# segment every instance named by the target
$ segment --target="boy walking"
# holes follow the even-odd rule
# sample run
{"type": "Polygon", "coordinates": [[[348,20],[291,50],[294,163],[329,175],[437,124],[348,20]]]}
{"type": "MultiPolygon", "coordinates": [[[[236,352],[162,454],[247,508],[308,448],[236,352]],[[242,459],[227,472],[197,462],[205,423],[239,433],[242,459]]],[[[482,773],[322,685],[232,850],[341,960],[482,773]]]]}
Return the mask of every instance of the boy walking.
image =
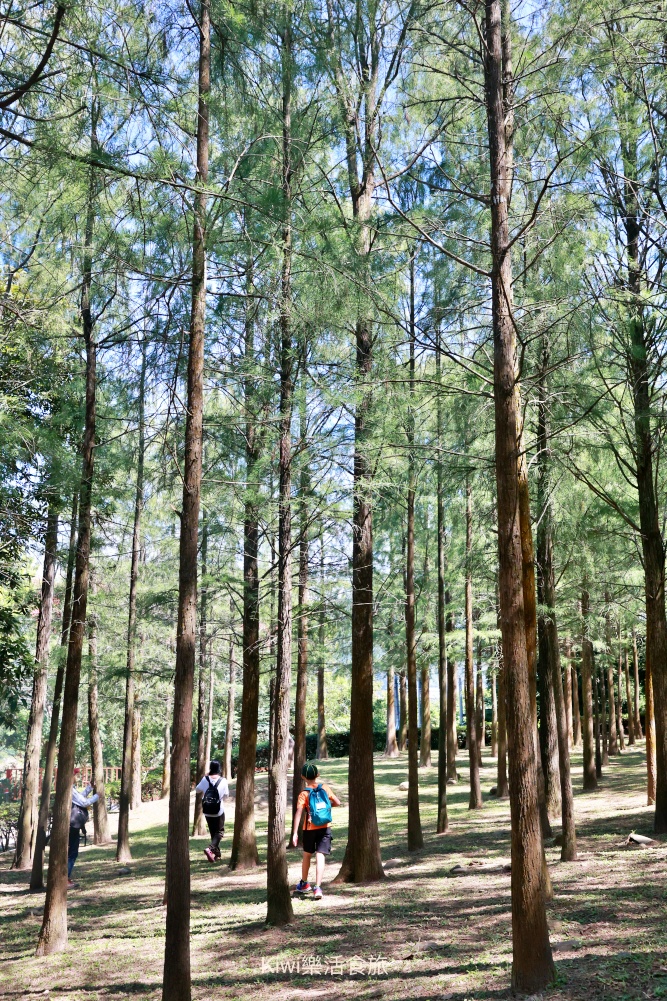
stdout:
{"type": "Polygon", "coordinates": [[[219,846],[220,841],[224,834],[225,815],[224,810],[224,800],[229,794],[228,783],[221,775],[220,763],[216,760],[211,760],[208,772],[196,786],[196,790],[202,793],[202,811],[207,823],[211,838],[211,843],[204,851],[207,858],[212,863],[221,857],[219,846]]]}
{"type": "Polygon", "coordinates": [[[293,823],[292,843],[296,848],[298,841],[298,831],[302,815],[305,815],[302,836],[303,844],[302,877],[296,887],[296,893],[308,892],[311,888],[308,878],[312,854],[316,855],[316,875],[313,889],[313,899],[318,900],[323,896],[321,886],[324,870],[326,856],[330,854],[332,838],[331,829],[332,823],[331,806],[340,806],[340,800],[329,787],[322,784],[318,779],[319,773],[317,766],[312,762],[306,762],[302,768],[302,774],[304,781],[304,789],[299,795],[293,823]]]}

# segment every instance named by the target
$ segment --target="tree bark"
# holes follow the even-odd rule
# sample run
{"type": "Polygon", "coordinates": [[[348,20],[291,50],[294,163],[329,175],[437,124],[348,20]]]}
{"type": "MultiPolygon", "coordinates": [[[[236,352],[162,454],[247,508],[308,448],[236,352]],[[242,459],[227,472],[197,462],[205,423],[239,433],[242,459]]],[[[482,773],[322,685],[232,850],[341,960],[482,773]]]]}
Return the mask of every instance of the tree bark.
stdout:
{"type": "Polygon", "coordinates": [[[571,668],[572,676],[572,703],[573,725],[573,742],[575,747],[580,747],[582,740],[581,713],[579,695],[579,681],[575,659],[573,659],[571,668]]]}
{"type": "Polygon", "coordinates": [[[468,475],[466,481],[466,560],[465,583],[465,699],[466,725],[466,741],[468,752],[470,776],[470,786],[469,809],[478,809],[482,807],[482,800],[479,769],[479,756],[477,740],[473,646],[472,572],[471,562],[472,554],[472,493],[468,475]]]}
{"type": "MultiPolygon", "coordinates": [[[[206,682],[207,678],[206,663],[207,623],[207,587],[206,580],[208,572],[207,558],[208,542],[208,520],[205,512],[202,518],[201,545],[201,572],[199,634],[199,659],[197,721],[197,750],[196,785],[203,779],[207,767],[206,754],[206,682]]],[[[192,834],[202,836],[206,834],[207,829],[202,810],[202,792],[196,792],[192,834]]]]}
{"type": "Polygon", "coordinates": [[[415,503],[416,481],[414,447],[415,429],[414,406],[415,374],[415,306],[414,302],[415,284],[415,251],[410,256],[410,319],[409,342],[409,406],[407,422],[408,469],[406,580],[405,624],[408,692],[408,800],[407,836],[408,852],[423,848],[423,836],[421,826],[419,796],[418,719],[417,678],[415,620],[415,503]]]}
{"type": "Polygon", "coordinates": [[[19,814],[15,855],[12,867],[21,870],[31,869],[38,822],[39,771],[44,712],[47,690],[47,677],[53,601],[53,590],[57,560],[58,522],[58,506],[55,496],[49,494],[40,603],[38,619],[31,705],[27,729],[21,799],[19,814]]]}
{"type": "Polygon", "coordinates": [[[255,315],[252,294],[253,289],[252,268],[249,264],[246,281],[248,296],[245,309],[244,350],[245,373],[243,385],[245,420],[245,453],[246,477],[244,508],[244,554],[242,666],[242,699],[236,789],[235,816],[231,854],[229,865],[232,870],[256,867],[259,862],[256,838],[254,810],[256,753],[260,670],[260,603],[258,561],[259,537],[259,506],[257,485],[255,481],[260,454],[261,441],[257,426],[256,399],[256,386],[253,368],[255,348],[255,315]]]}
{"type": "Polygon", "coordinates": [[[635,745],[635,738],[634,715],[633,706],[631,696],[628,650],[626,645],[624,653],[624,672],[625,678],[626,698],[628,717],[628,741],[630,746],[635,745]]]}
{"type": "Polygon", "coordinates": [[[448,665],[446,635],[446,601],[447,597],[445,584],[446,564],[446,541],[442,457],[441,453],[442,445],[441,352],[441,332],[439,322],[436,327],[436,381],[438,385],[438,392],[436,400],[437,440],[438,451],[436,464],[437,476],[437,563],[438,597],[437,616],[438,638],[439,723],[438,728],[438,793],[437,834],[448,832],[447,789],[449,745],[450,739],[448,721],[449,704],[448,681],[448,665]]]}
{"type": "Polygon", "coordinates": [[[285,837],[285,817],[287,797],[287,766],[289,731],[292,645],[291,516],[291,466],[292,462],[291,427],[293,396],[292,292],[291,283],[292,255],[292,137],[291,114],[293,64],[291,12],[283,6],[281,39],[282,109],[282,186],[283,204],[282,261],[280,307],[281,357],[280,386],[279,453],[278,599],[277,652],[274,694],[273,760],[269,770],[268,795],[267,898],[267,924],[280,926],[288,923],[294,918],[288,879],[285,837]]]}
{"type": "Polygon", "coordinates": [[[141,714],[139,704],[137,688],[135,686],[135,692],[136,696],[133,714],[132,725],[132,766],[131,789],[131,801],[130,806],[132,810],[136,809],[141,806],[142,800],[142,776],[141,731],[141,714]]]}
{"type": "Polygon", "coordinates": [[[567,637],[565,643],[565,669],[563,673],[566,722],[569,749],[574,746],[573,713],[573,676],[571,667],[572,663],[572,658],[571,639],[567,637]]]}
{"type": "Polygon", "coordinates": [[[599,755],[599,763],[598,778],[602,773],[602,766],[607,766],[609,762],[608,751],[607,709],[606,688],[605,677],[606,673],[602,665],[598,665],[595,672],[597,699],[596,703],[597,711],[597,720],[598,732],[596,740],[596,756],[598,753],[598,745],[601,745],[601,752],[599,755]]]}
{"type": "MultiPolygon", "coordinates": [[[[97,618],[94,612],[88,616],[89,659],[88,716],[93,788],[100,798],[93,806],[94,836],[94,844],[101,845],[111,842],[106,804],[103,752],[99,723],[97,665],[97,618]]],[[[91,573],[91,594],[94,593],[91,573]]]]}
{"type": "Polygon", "coordinates": [[[581,599],[582,621],[582,656],[581,663],[582,685],[583,715],[583,791],[588,791],[596,789],[598,784],[597,780],[596,757],[594,730],[593,653],[592,644],[588,637],[589,593],[584,585],[581,599]]]}
{"type": "Polygon", "coordinates": [[[61,639],[55,683],[48,740],[46,750],[37,828],[30,881],[30,891],[43,890],[43,856],[46,840],[50,806],[51,788],[55,762],[58,737],[60,709],[70,628],[72,588],[75,558],[78,515],[78,489],[73,495],[67,566],[61,629],[61,639]]]}
{"type": "Polygon", "coordinates": [[[399,713],[400,717],[399,736],[399,751],[405,751],[407,747],[408,716],[407,705],[407,684],[405,670],[399,673],[399,713]]]}
{"type": "Polygon", "coordinates": [[[645,675],[645,713],[647,780],[647,805],[654,805],[656,801],[657,782],[656,735],[653,678],[653,673],[649,650],[646,648],[645,675]]]}
{"type": "MultiPolygon", "coordinates": [[[[128,613],[124,734],[116,857],[117,862],[128,862],[132,859],[129,839],[129,815],[132,793],[132,752],[135,699],[135,678],[137,607],[137,593],[141,542],[140,527],[143,505],[145,441],[145,399],[146,343],[142,338],[141,346],[142,354],[138,402],[138,434],[137,471],[134,513],[128,613]]],[[[166,795],[163,782],[162,796],[166,795]]]]}
{"type": "Polygon", "coordinates": [[[512,989],[529,993],[538,992],[555,979],[546,916],[542,837],[537,789],[536,754],[524,593],[519,478],[519,451],[520,429],[517,423],[517,369],[515,331],[512,314],[512,278],[508,210],[511,187],[512,157],[512,75],[508,0],[493,0],[485,0],[484,75],[489,140],[491,192],[492,302],[494,350],[495,453],[498,521],[499,580],[503,662],[506,683],[512,831],[511,844],[511,882],[513,946],[512,989]]]}
{"type": "Polygon", "coordinates": [[[309,462],[309,454],[306,445],[308,431],[307,424],[307,382],[306,378],[307,348],[304,344],[302,355],[303,372],[302,385],[302,398],[300,402],[300,446],[301,450],[299,484],[299,515],[300,519],[299,538],[298,622],[297,629],[297,672],[295,698],[295,717],[293,773],[292,817],[296,811],[296,805],[302,786],[301,770],[306,760],[306,706],[308,675],[308,615],[307,608],[309,600],[308,585],[309,551],[308,500],[310,491],[309,462]]]}
{"type": "MultiPolygon", "coordinates": [[[[232,777],[232,756],[235,698],[235,672],[236,668],[234,654],[234,640],[233,633],[230,633],[229,648],[229,680],[227,704],[227,711],[223,760],[223,776],[230,781],[232,777]]],[[[213,676],[212,664],[211,666],[209,704],[209,734],[212,724],[213,676]]]]}
{"type": "Polygon", "coordinates": [[[319,761],[328,758],[326,734],[325,696],[325,679],[324,675],[325,655],[325,609],[324,586],[325,575],[324,564],[324,542],[322,527],[320,533],[320,596],[318,646],[317,695],[317,747],[316,756],[319,761]]]}
{"type": "Polygon", "coordinates": [[[476,711],[475,715],[478,758],[480,769],[482,765],[482,748],[486,745],[485,736],[485,701],[484,684],[482,662],[482,645],[481,638],[478,637],[477,642],[476,697],[476,711]]]}
{"type": "MultiPolygon", "coordinates": [[[[63,950],[67,943],[67,857],[72,781],[75,758],[78,702],[87,608],[91,527],[91,505],[96,425],[96,347],[91,302],[92,274],[92,251],[97,185],[95,171],[90,169],[82,273],[81,318],[86,354],[85,397],[85,419],[82,449],[82,470],[79,505],[79,519],[71,620],[66,667],[58,759],[55,802],[51,832],[46,896],[43,918],[36,955],[47,955],[63,950]]],[[[99,109],[95,101],[92,117],[92,149],[97,146],[95,130],[99,109]]]]}
{"type": "Polygon", "coordinates": [[[614,660],[612,648],[612,637],[610,603],[610,595],[606,592],[605,601],[607,606],[606,619],[606,685],[608,697],[609,716],[608,721],[608,752],[611,757],[619,754],[619,742],[617,726],[614,674],[614,660]]]}
{"type": "Polygon", "coordinates": [[[394,667],[390,664],[387,671],[387,715],[386,736],[385,757],[396,758],[399,754],[396,732],[395,678],[394,667]]]}
{"type": "Polygon", "coordinates": [[[639,704],[640,694],[639,669],[637,647],[637,639],[635,630],[633,626],[632,634],[633,640],[633,665],[634,687],[634,699],[633,703],[634,709],[634,722],[636,738],[641,740],[643,735],[642,729],[639,704]]]}
{"type": "Polygon", "coordinates": [[[491,754],[492,758],[497,758],[498,750],[498,714],[497,691],[497,677],[496,668],[491,668],[491,688],[492,710],[491,741],[491,754]]]}
{"type": "Polygon", "coordinates": [[[198,107],[196,150],[197,168],[194,203],[192,263],[192,293],[188,355],[186,416],[179,563],[179,592],[172,739],[173,743],[167,844],[166,885],[167,908],[162,1001],[191,1001],[190,932],[190,860],[189,855],[190,751],[196,649],[198,541],[202,470],[204,342],[206,309],[206,220],[209,147],[210,39],[210,1],[201,0],[199,30],[198,107]]]}
{"type": "MultiPolygon", "coordinates": [[[[456,761],[458,749],[457,722],[457,701],[458,691],[457,666],[453,657],[447,657],[447,664],[447,782],[454,785],[458,780],[458,775],[456,767],[456,761]]],[[[453,616],[450,610],[446,614],[446,632],[452,632],[454,628],[453,616]]],[[[451,596],[446,589],[445,594],[445,605],[447,609],[451,605],[451,596]]]]}
{"type": "Polygon", "coordinates": [[[617,730],[619,746],[620,751],[624,750],[625,742],[622,707],[623,699],[622,691],[623,677],[623,650],[621,628],[619,621],[618,637],[619,647],[618,674],[618,688],[616,704],[616,712],[617,730]]]}

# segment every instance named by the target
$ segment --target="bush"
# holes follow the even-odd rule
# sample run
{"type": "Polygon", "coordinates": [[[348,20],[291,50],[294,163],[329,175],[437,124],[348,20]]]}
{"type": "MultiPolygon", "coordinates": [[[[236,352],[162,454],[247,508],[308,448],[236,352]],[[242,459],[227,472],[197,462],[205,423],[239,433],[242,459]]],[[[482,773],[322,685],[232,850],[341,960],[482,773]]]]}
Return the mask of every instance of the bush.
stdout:
{"type": "Polygon", "coordinates": [[[0,805],[0,851],[3,852],[8,850],[15,845],[18,828],[18,823],[20,802],[8,802],[0,805]]]}

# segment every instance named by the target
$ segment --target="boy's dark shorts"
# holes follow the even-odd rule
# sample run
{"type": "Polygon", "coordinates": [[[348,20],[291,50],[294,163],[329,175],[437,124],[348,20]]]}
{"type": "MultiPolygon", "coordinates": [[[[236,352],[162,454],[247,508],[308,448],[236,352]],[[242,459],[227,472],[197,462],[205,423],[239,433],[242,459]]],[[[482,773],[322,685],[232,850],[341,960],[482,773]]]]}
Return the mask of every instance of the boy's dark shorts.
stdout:
{"type": "Polygon", "coordinates": [[[302,840],[304,853],[312,854],[318,852],[326,856],[330,854],[332,845],[332,832],[330,827],[305,830],[302,833],[302,840]]]}

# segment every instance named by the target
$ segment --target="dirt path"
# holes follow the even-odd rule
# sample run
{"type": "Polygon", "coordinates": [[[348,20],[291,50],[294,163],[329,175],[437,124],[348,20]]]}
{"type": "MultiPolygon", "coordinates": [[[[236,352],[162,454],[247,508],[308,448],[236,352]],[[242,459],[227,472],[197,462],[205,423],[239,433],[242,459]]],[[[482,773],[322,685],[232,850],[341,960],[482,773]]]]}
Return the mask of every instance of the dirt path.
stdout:
{"type": "MultiPolygon", "coordinates": [[[[508,997],[511,954],[509,899],[509,808],[486,797],[484,810],[472,814],[467,808],[466,768],[461,759],[461,783],[449,789],[451,834],[435,836],[437,769],[420,772],[425,850],[410,856],[405,849],[406,794],[397,787],[407,776],[406,756],[392,762],[377,757],[378,813],[387,878],[381,885],[327,887],[344,855],[347,817],[345,805],[334,815],[334,849],[325,878],[325,897],[321,902],[295,901],[295,921],[288,929],[265,929],[265,871],[231,875],[225,865],[211,866],[202,854],[206,839],[192,839],[192,916],[193,996],[195,1000],[284,1001],[295,998],[342,999],[384,998],[388,1001],[460,1001],[508,997]]],[[[572,1001],[636,1001],[667,996],[667,844],[636,850],[623,844],[632,830],[651,835],[652,811],[644,806],[644,748],[642,743],[610,764],[598,793],[575,796],[580,861],[561,865],[558,848],[547,848],[555,894],[549,910],[558,982],[544,997],[572,1001]]],[[[80,888],[70,894],[68,950],[44,961],[33,958],[44,897],[26,892],[27,874],[0,871],[0,998],[16,999],[48,997],[54,1001],[119,1001],[123,998],[159,999],[163,956],[164,916],[162,905],[167,803],[147,803],[131,815],[133,864],[120,868],[113,860],[113,847],[83,849],[75,871],[80,888]]],[[[347,760],[326,762],[324,775],[346,800],[347,760]]],[[[259,854],[266,853],[266,775],[258,776],[259,854]]],[[[486,757],[482,775],[485,795],[494,783],[494,764],[486,757]]],[[[300,855],[289,852],[291,882],[298,880],[300,855]]],[[[223,858],[228,854],[233,802],[228,809],[223,858]]],[[[573,774],[580,786],[581,760],[575,757],[573,774]]]]}

